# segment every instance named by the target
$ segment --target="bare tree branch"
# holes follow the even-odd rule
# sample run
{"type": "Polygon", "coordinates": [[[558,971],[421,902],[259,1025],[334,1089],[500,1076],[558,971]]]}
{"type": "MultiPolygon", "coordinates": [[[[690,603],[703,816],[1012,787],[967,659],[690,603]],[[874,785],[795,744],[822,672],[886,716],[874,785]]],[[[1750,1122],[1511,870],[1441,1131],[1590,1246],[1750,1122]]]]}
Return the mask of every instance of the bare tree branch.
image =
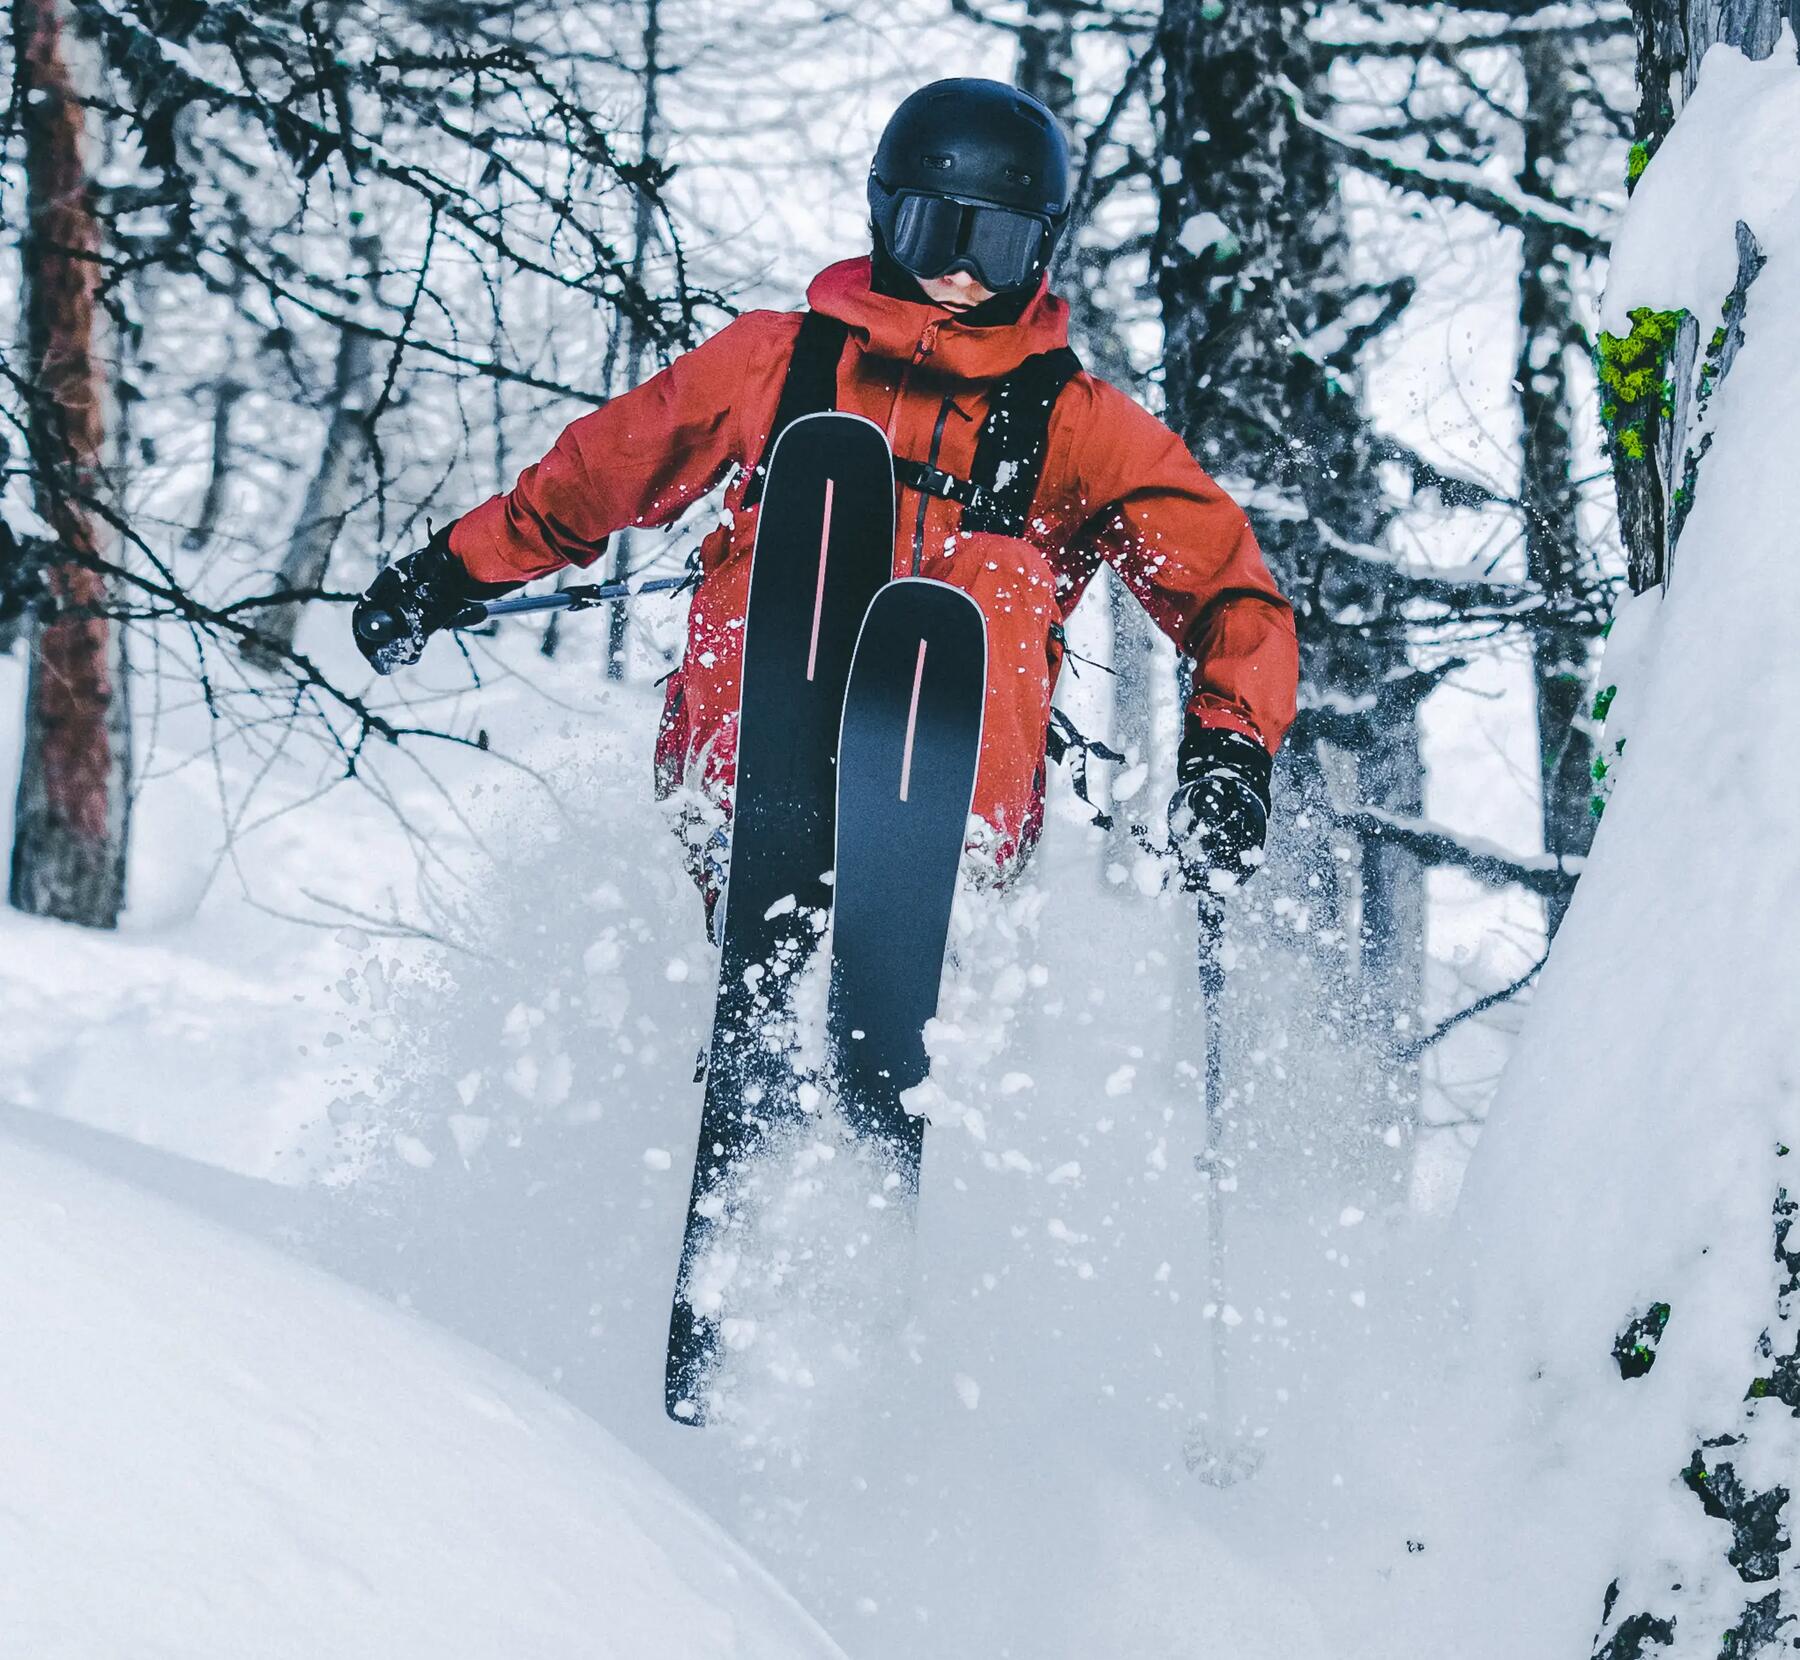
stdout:
{"type": "Polygon", "coordinates": [[[1404,1060],[1414,1061],[1458,1027],[1501,1003],[1508,1001],[1528,986],[1542,970],[1548,955],[1547,950],[1522,974],[1505,986],[1483,996],[1439,1022],[1435,1027],[1399,1052],[1404,1060]]]}

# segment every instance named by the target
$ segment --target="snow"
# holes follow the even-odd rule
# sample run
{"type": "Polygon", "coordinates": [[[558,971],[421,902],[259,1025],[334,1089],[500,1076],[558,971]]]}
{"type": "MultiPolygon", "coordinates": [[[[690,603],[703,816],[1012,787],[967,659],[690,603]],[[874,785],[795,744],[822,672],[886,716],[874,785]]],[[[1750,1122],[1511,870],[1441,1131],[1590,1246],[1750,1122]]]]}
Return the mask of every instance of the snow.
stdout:
{"type": "Polygon", "coordinates": [[[1800,74],[1792,24],[1787,23],[1772,55],[1758,61],[1727,45],[1713,46],[1703,63],[1701,77],[1674,127],[1641,175],[1612,248],[1601,318],[1604,329],[1620,337],[1631,332],[1630,310],[1646,306],[1656,310],[1686,309],[1699,321],[1702,342],[1710,337],[1737,276],[1736,224],[1742,220],[1760,235],[1789,218],[1800,182],[1800,74]]]}
{"type": "Polygon", "coordinates": [[[167,1655],[192,1660],[320,1656],[489,1660],[522,1655],[625,1660],[823,1656],[839,1653],[759,1568],[637,1458],[541,1386],[417,1321],[147,1196],[8,1138],[0,1149],[0,1302],[8,1311],[0,1361],[0,1558],[0,1648],[38,1660],[167,1655]]]}
{"type": "Polygon", "coordinates": [[[55,539],[55,531],[32,508],[9,490],[0,490],[0,523],[16,537],[40,539],[50,541],[55,539]]]}
{"type": "MultiPolygon", "coordinates": [[[[759,1164],[747,1202],[754,1220],[701,1266],[701,1293],[730,1313],[725,1409],[704,1435],[671,1429],[661,1418],[660,1360],[698,1104],[692,1064],[711,1000],[703,975],[672,985],[660,973],[671,950],[699,960],[699,911],[661,824],[623,769],[596,795],[564,789],[575,843],[541,825],[490,877],[486,929],[432,975],[392,972],[419,1061],[373,1124],[402,1120],[434,1147],[457,1080],[501,1068],[495,1037],[524,985],[543,1020],[523,1026],[524,1053],[573,1057],[568,1107],[513,1101],[472,1168],[391,1169],[378,1185],[394,1221],[352,1205],[321,1246],[325,1256],[546,1376],[681,1483],[777,1571],[844,1646],[871,1660],[920,1652],[1060,1656],[1115,1650],[1127,1631],[1143,1654],[1188,1653],[1203,1630],[1222,1656],[1384,1655],[1385,1629],[1365,1596],[1352,1622],[1330,1610],[1348,1582],[1310,1550],[1303,1589],[1273,1546],[1290,1511],[1347,1528],[1388,1484],[1377,1448],[1327,1497],[1311,1473],[1318,1447],[1344,1443],[1380,1388],[1394,1393],[1392,1329],[1364,1332],[1388,1292],[1377,1271],[1392,1203],[1368,1176],[1363,1106],[1285,1044],[1285,1004],[1241,1025],[1230,1056],[1236,1087],[1254,1092],[1232,1211],[1229,1296],[1209,1322],[1202,1252],[1207,1184],[1191,1166],[1200,1142],[1191,917],[1180,895],[1106,888],[1098,833],[1061,818],[1034,877],[1009,894],[967,893],[958,904],[950,982],[936,1023],[923,1191],[912,1228],[884,1170],[846,1143],[823,1111],[759,1164]],[[1262,1490],[1213,1507],[1182,1463],[1185,1433],[1208,1410],[1207,1331],[1220,1328],[1234,1346],[1234,1414],[1271,1447],[1262,1490]],[[533,905],[574,853],[613,876],[611,891],[546,913],[533,905]],[[1367,1214],[1356,1271],[1315,1265],[1348,1205],[1367,1214]],[[618,948],[599,977],[581,968],[582,951],[605,928],[618,948]]],[[[647,699],[613,695],[594,721],[624,753],[643,738],[647,699]]],[[[1347,1575],[1400,1569],[1401,1534],[1384,1522],[1347,1575]]],[[[578,746],[541,741],[532,764],[553,775],[578,746]]]]}
{"type": "Polygon", "coordinates": [[[1196,259],[1213,246],[1224,245],[1227,254],[1236,247],[1236,240],[1230,229],[1216,213],[1204,212],[1188,219],[1182,226],[1177,239],[1184,250],[1196,259]]]}
{"type": "MultiPolygon", "coordinates": [[[[6,998],[31,997],[32,1030],[5,1034],[38,1110],[12,1115],[407,1308],[520,1367],[635,1451],[768,1567],[858,1660],[920,1653],[1208,1655],[1221,1660],[1390,1660],[1395,1652],[1456,1652],[1463,1559],[1433,1495],[1440,1447],[1466,1433],[1467,1387],[1440,1399],[1458,1320],[1431,1254],[1439,1231],[1405,1217],[1399,1153],[1351,1053],[1317,1024],[1329,1000],[1260,948],[1258,930],[1303,926],[1305,898],[1266,872],[1240,902],[1262,917],[1230,946],[1227,1176],[1213,1184],[1192,1163],[1203,1142],[1192,911],[1179,893],[1105,882],[1107,840],[1059,790],[1041,858],[1019,888],[959,898],[931,1081],[912,1100],[932,1117],[916,1217],[822,1110],[758,1168],[754,1225],[703,1271],[728,1308],[728,1411],[704,1433],[668,1424],[661,1409],[662,1355],[700,1098],[693,1071],[713,991],[700,909],[649,787],[645,758],[659,697],[645,682],[610,688],[596,671],[600,632],[574,630],[551,666],[522,626],[477,650],[493,752],[453,751],[380,774],[408,834],[357,791],[311,799],[310,779],[279,773],[225,880],[198,818],[171,808],[137,852],[168,896],[115,940],[0,916],[6,998]],[[1229,1439],[1266,1449],[1254,1482],[1204,1488],[1184,1461],[1192,1430],[1216,1417],[1229,1439]],[[376,915],[426,916],[429,929],[303,925],[309,893],[376,915]],[[430,906],[387,892],[416,835],[434,849],[430,906]],[[102,1041],[115,1057],[112,1089],[70,1088],[85,1049],[102,1041]],[[1204,1252],[1210,1202],[1223,1204],[1224,1283],[1215,1296],[1204,1252]],[[183,1031],[167,1083],[134,1065],[183,1031]],[[1230,1401],[1214,1392],[1213,1338],[1229,1351],[1230,1401]]],[[[407,695],[439,699],[459,666],[436,656],[407,695]]]]}
{"type": "MultiPolygon", "coordinates": [[[[705,1264],[703,1292],[728,1307],[729,1411],[704,1434],[663,1420],[659,1368],[697,1115],[713,962],[677,849],[647,794],[654,651],[621,689],[599,684],[597,630],[572,621],[553,665],[521,624],[471,644],[482,693],[447,649],[380,695],[493,734],[494,756],[368,757],[368,794],[269,766],[278,799],[221,846],[204,737],[173,714],[142,796],[131,915],[116,940],[0,917],[12,1118],[283,1245],[288,1259],[21,1149],[0,1181],[6,1302],[37,1322],[0,1349],[0,1402],[34,1431],[1,1456],[29,1472],[31,1542],[0,1598],[35,1598],[39,1653],[60,1608],[111,1626],[66,1653],[153,1652],[163,1609],[177,1646],[216,1652],[265,1654],[302,1589],[345,1623],[306,1626],[309,1652],[594,1652],[619,1618],[635,1653],[833,1652],[716,1530],[763,1558],[858,1660],[926,1653],[1288,1660],[1589,1653],[1610,1577],[1645,1603],[1657,1563],[1694,1564],[1716,1530],[1671,1478],[1746,1381],[1746,1343],[1769,1317],[1772,1137],[1794,1141],[1791,1071],[1760,988],[1795,984],[1792,746],[1773,712],[1793,708],[1795,573],[1780,568],[1779,529],[1793,523],[1794,237],[1776,176],[1787,162],[1784,61],[1689,109],[1676,137],[1712,122],[1719,227],[1747,204],[1769,251],[1671,595],[1622,612],[1604,674],[1621,685],[1607,734],[1632,733],[1616,800],[1456,1226],[1442,1221],[1461,1156],[1427,1172],[1406,1107],[1375,1097],[1331,1010],[1340,989],[1305,890],[1271,869],[1246,891],[1229,949],[1226,1172],[1203,1175],[1192,916],[1149,858],[1123,860],[1058,797],[1040,863],[1014,892],[962,896],[931,1081],[908,1099],[931,1118],[917,1218],[822,1109],[761,1165],[753,1227],[705,1264]],[[1658,1297],[1676,1309],[1654,1373],[1622,1392],[1609,1353],[1623,1318],[1658,1297]],[[1197,1428],[1264,1449],[1254,1481],[1204,1488],[1183,1459],[1197,1428]],[[1319,977],[1286,977],[1269,932],[1313,940],[1319,977]],[[641,1607],[604,1570],[648,1559],[641,1607]],[[716,1574],[676,1583],[677,1533],[716,1574]],[[122,1531],[69,1537],[81,1501],[122,1531]],[[42,1193],[78,1221],[68,1244],[42,1193]],[[1215,1285],[1203,1241],[1225,1241],[1215,1285]],[[117,1588],[86,1594],[97,1562],[117,1588]]],[[[1665,146],[1634,199],[1614,302],[1667,305],[1685,281],[1713,305],[1716,255],[1673,214],[1687,139],[1665,146]]],[[[1434,877],[1434,944],[1477,992],[1511,980],[1536,925],[1434,877]]],[[[1441,799],[1418,822],[1484,852],[1534,846],[1528,791],[1441,799]]],[[[1406,536],[1362,554],[1464,581],[1473,546],[1405,553],[1406,536]]],[[[1510,342],[1514,318],[1484,302],[1425,344],[1510,342]]],[[[1484,745],[1491,676],[1441,728],[1484,745]]],[[[1444,164],[1436,176],[1545,211],[1494,174],[1444,164]]],[[[1406,393],[1460,400],[1467,380],[1433,361],[1406,393]]],[[[1154,805],[1168,785],[1138,763],[1110,791],[1154,805]]],[[[1489,776],[1532,775],[1534,757],[1498,748],[1489,776]]],[[[0,1474],[0,1544],[16,1523],[10,1468],[0,1474]]],[[[350,660],[337,634],[305,643],[340,672],[350,660]]]]}
{"type": "MultiPolygon", "coordinates": [[[[932,1652],[1065,1656],[1115,1650],[1124,1631],[1144,1654],[1181,1654],[1204,1630],[1222,1656],[1374,1658],[1387,1636],[1367,1597],[1336,1613],[1347,1583],[1318,1551],[1284,1565],[1288,1515],[1332,1543],[1388,1481],[1375,1450],[1328,1493],[1310,1473],[1394,1380],[1391,1333],[1363,1330],[1386,1307],[1372,1238],[1357,1266],[1368,1309],[1316,1265],[1345,1205],[1391,1214],[1365,1112],[1333,1055],[1321,1066],[1285,987],[1259,987],[1256,951],[1240,953],[1251,1011],[1233,1022],[1232,1081],[1242,1095],[1229,1252],[1235,1420],[1269,1431],[1261,1488],[1217,1506],[1182,1463],[1187,1429],[1208,1410],[1206,1290],[1191,915],[1181,895],[1105,884],[1102,835],[1061,798],[1040,865],[1018,890],[960,899],[932,1082],[923,1193],[912,1228],[883,1171],[840,1144],[828,1113],[763,1167],[759,1224],[713,1275],[731,1301],[729,1418],[703,1433],[668,1424],[661,1409],[661,1363],[699,1102],[693,1066],[711,1008],[711,956],[679,847],[650,799],[646,754],[659,696],[647,681],[610,688],[596,671],[602,633],[569,628],[564,656],[545,666],[523,624],[476,643],[491,752],[432,751],[427,768],[374,754],[378,787],[318,796],[304,765],[268,771],[260,810],[224,862],[180,771],[147,787],[139,862],[157,899],[115,939],[0,915],[1,995],[30,1012],[3,1035],[34,1109],[9,1116],[392,1301],[524,1369],[640,1455],[769,1567],[858,1660],[932,1652]],[[415,836],[433,849],[429,889],[394,892],[415,836]],[[430,926],[346,926],[338,905],[430,926]],[[101,1044],[112,1058],[104,1091],[81,1057],[101,1044]]],[[[1343,1572],[1403,1571],[1396,1527],[1383,1523],[1343,1572]]],[[[396,693],[441,701],[461,662],[438,654],[396,693]]],[[[262,757],[226,754],[226,789],[262,757]]],[[[207,1250],[232,1260],[233,1240],[213,1229],[207,1250]]],[[[519,1503],[538,1485],[536,1466],[520,1467],[519,1503]]]]}
{"type": "Polygon", "coordinates": [[[1791,533],[1800,511],[1800,405],[1800,75],[1790,32],[1765,64],[1715,46],[1689,104],[1634,195],[1607,304],[1613,327],[1630,305],[1683,306],[1711,318],[1736,277],[1734,222],[1746,218],[1769,260],[1747,296],[1744,349],[1712,401],[1713,434],[1666,594],[1628,607],[1617,672],[1631,736],[1595,846],[1469,1173],[1462,1213],[1479,1348],[1502,1383],[1523,1456],[1492,1502],[1558,1518],[1520,1553],[1513,1571],[1545,1593],[1512,1608],[1506,1652],[1573,1652],[1594,1641],[1606,1585],[1621,1580],[1619,1613],[1677,1614],[1678,1654],[1713,1654],[1747,1602],[1778,1587],[1744,1582],[1723,1561],[1729,1533],[1676,1478],[1704,1437],[1750,1433],[1749,1446],[1709,1456],[1738,1459],[1752,1488],[1792,1481],[1800,1440],[1784,1408],[1760,1416],[1745,1391],[1770,1365],[1758,1348],[1765,1331],[1788,1353],[1794,1333],[1778,1327],[1772,1210],[1800,1132],[1793,1054],[1794,987],[1800,983],[1800,753],[1786,712],[1800,699],[1800,575],[1791,533]],[[1624,1383],[1610,1351],[1630,1318],[1663,1301],[1672,1312],[1651,1373],[1624,1383]]]}

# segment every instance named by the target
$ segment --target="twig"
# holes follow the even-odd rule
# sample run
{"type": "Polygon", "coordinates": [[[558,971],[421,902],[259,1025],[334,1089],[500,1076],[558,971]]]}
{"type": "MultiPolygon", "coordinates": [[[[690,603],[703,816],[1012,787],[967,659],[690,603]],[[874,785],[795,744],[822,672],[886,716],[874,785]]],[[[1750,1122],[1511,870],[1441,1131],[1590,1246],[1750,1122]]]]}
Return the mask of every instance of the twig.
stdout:
{"type": "MultiPolygon", "coordinates": [[[[1483,996],[1443,1020],[1429,1032],[1399,1052],[1399,1058],[1409,1062],[1419,1059],[1427,1049],[1434,1045],[1463,1023],[1478,1016],[1493,1007],[1514,997],[1536,977],[1547,961],[1547,950],[1516,979],[1504,987],[1483,996]]],[[[1431,1128],[1444,1127],[1434,1123],[1431,1128]]]]}

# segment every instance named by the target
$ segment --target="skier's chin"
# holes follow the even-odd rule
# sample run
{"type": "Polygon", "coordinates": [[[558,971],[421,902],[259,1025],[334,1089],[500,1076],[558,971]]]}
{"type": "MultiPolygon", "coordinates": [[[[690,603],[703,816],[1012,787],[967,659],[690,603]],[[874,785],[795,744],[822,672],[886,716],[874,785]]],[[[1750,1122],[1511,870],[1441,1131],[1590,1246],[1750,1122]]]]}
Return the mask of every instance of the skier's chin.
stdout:
{"type": "Polygon", "coordinates": [[[994,297],[993,292],[980,285],[965,286],[948,283],[940,279],[920,279],[920,286],[930,303],[953,313],[959,313],[974,309],[994,297]]]}

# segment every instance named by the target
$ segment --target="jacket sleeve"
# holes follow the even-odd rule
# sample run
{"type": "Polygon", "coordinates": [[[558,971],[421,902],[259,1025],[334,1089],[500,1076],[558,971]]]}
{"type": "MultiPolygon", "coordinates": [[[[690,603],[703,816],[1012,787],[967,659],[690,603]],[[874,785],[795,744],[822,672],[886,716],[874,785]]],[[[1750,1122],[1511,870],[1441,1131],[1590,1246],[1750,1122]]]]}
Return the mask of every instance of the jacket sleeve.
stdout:
{"type": "Polygon", "coordinates": [[[1117,389],[1084,375],[1076,384],[1088,398],[1072,440],[1072,460],[1089,522],[1083,540],[1109,562],[1157,625],[1193,661],[1195,690],[1188,711],[1204,726],[1232,728],[1256,739],[1273,754],[1295,718],[1299,653],[1291,605],[1275,585],[1243,510],[1202,470],[1177,435],[1117,389]]]}
{"type": "Polygon", "coordinates": [[[644,383],[568,425],[547,456],[523,470],[511,491],[490,499],[459,519],[451,529],[450,546],[476,581],[518,583],[570,564],[589,566],[603,553],[610,535],[626,527],[665,524],[717,483],[733,462],[749,465],[746,449],[766,389],[774,396],[797,328],[798,314],[752,312],[740,317],[644,383]]]}

